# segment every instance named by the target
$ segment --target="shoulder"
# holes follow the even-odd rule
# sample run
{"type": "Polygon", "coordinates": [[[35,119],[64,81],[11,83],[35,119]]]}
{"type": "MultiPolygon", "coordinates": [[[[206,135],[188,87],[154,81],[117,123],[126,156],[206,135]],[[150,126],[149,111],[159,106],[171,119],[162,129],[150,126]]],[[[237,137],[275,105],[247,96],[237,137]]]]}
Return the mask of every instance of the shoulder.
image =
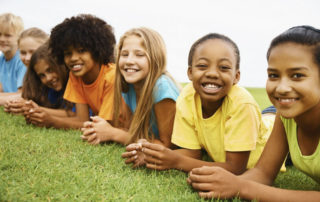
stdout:
{"type": "Polygon", "coordinates": [[[109,83],[114,83],[115,77],[115,73],[116,67],[115,69],[115,64],[111,63],[110,63],[106,65],[102,65],[101,68],[100,72],[101,71],[103,71],[103,76],[104,74],[103,79],[109,83]]]}
{"type": "Polygon", "coordinates": [[[231,89],[227,96],[226,95],[226,100],[231,103],[239,105],[242,104],[252,104],[258,106],[255,100],[251,94],[244,88],[237,85],[234,85],[231,89]]]}
{"type": "Polygon", "coordinates": [[[193,87],[192,83],[188,83],[182,90],[176,102],[177,109],[183,111],[187,110],[188,111],[192,109],[194,104],[195,104],[195,95],[196,93],[193,87]]]}
{"type": "Polygon", "coordinates": [[[169,76],[165,75],[161,75],[156,82],[156,83],[154,87],[154,96],[156,104],[158,102],[159,102],[164,99],[171,99],[175,101],[177,98],[179,94],[179,89],[175,83],[169,76]]]}

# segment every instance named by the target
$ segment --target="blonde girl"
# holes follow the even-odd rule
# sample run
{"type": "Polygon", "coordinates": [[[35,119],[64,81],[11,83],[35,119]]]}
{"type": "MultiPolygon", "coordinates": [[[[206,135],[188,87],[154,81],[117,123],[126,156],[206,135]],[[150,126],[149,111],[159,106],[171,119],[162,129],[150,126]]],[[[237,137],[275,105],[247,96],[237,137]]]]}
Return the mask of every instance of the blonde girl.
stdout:
{"type": "Polygon", "coordinates": [[[26,66],[27,67],[29,67],[31,57],[33,53],[37,48],[43,44],[49,39],[49,35],[39,28],[33,27],[23,31],[20,36],[18,41],[18,45],[20,52],[20,58],[22,61],[26,66]]]}
{"type": "MultiPolygon", "coordinates": [[[[100,122],[95,117],[92,122],[86,123],[84,128],[83,139],[93,143],[97,143],[105,141],[114,141],[123,144],[135,143],[142,139],[169,147],[171,146],[171,136],[175,111],[175,102],[179,93],[179,89],[174,81],[166,70],[166,52],[164,43],[162,37],[154,30],[147,28],[138,28],[130,30],[123,35],[120,40],[117,48],[116,67],[114,119],[113,127],[104,122],[103,131],[100,131],[98,126],[100,122]],[[128,124],[128,131],[117,129],[123,127],[128,124]],[[124,114],[130,114],[125,117],[124,114]]],[[[127,159],[127,163],[133,162],[137,158],[136,154],[137,144],[132,144],[127,147],[128,152],[122,156],[127,159]]]]}

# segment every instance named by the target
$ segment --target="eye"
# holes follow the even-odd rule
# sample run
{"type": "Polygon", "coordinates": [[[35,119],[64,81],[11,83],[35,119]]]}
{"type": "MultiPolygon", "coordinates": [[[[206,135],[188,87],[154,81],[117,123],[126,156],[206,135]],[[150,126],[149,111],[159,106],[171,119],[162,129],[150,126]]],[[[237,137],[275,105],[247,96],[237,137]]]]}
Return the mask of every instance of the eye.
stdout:
{"type": "Polygon", "coordinates": [[[198,63],[200,64],[196,64],[195,67],[200,68],[206,68],[209,66],[207,64],[203,63],[198,63]]]}
{"type": "Polygon", "coordinates": [[[52,73],[53,71],[51,67],[50,67],[48,68],[47,68],[46,72],[48,73],[52,73]]]}
{"type": "Polygon", "coordinates": [[[226,65],[222,65],[221,67],[220,65],[220,69],[224,71],[230,70],[231,68],[231,67],[226,65]]]}
{"type": "Polygon", "coordinates": [[[126,51],[121,51],[120,56],[125,57],[129,55],[130,54],[126,51]]]}
{"type": "Polygon", "coordinates": [[[64,56],[67,57],[65,56],[70,56],[71,55],[71,51],[64,51],[64,56]]]}
{"type": "Polygon", "coordinates": [[[300,79],[300,78],[304,77],[304,75],[300,73],[296,73],[292,75],[292,78],[296,79],[300,79]]]}
{"type": "Polygon", "coordinates": [[[83,48],[78,48],[78,50],[77,50],[79,53],[83,53],[87,51],[83,48]]]}
{"type": "Polygon", "coordinates": [[[273,73],[269,73],[268,76],[269,79],[274,79],[279,77],[277,74],[273,73]]]}

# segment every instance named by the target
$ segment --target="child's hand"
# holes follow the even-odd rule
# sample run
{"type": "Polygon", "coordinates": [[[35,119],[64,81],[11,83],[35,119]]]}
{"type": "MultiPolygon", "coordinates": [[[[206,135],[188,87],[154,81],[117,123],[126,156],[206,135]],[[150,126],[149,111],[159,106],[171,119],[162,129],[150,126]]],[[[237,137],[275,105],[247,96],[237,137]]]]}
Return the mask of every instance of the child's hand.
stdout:
{"type": "Polygon", "coordinates": [[[22,99],[21,97],[20,99],[16,99],[7,101],[4,105],[4,111],[9,113],[16,114],[23,114],[24,112],[24,108],[26,100],[22,99]]]}
{"type": "Polygon", "coordinates": [[[128,164],[133,163],[133,168],[139,167],[145,165],[145,154],[141,151],[142,149],[142,143],[144,142],[148,142],[148,141],[144,139],[141,139],[136,142],[138,143],[133,143],[128,145],[126,148],[126,153],[125,151],[122,155],[123,158],[126,158],[125,163],[128,164]]]}
{"type": "Polygon", "coordinates": [[[164,170],[172,168],[175,168],[175,165],[177,161],[177,154],[172,150],[162,145],[150,143],[149,142],[145,142],[143,143],[142,144],[142,151],[145,155],[146,167],[151,169],[160,170],[164,170]]]}
{"type": "Polygon", "coordinates": [[[84,141],[88,141],[89,145],[90,144],[96,145],[101,143],[102,142],[110,141],[111,139],[110,135],[108,132],[109,129],[113,127],[105,120],[98,116],[93,116],[95,117],[89,117],[93,120],[92,121],[88,121],[84,123],[83,128],[81,128],[81,130],[83,133],[81,137],[84,141]]]}
{"type": "Polygon", "coordinates": [[[50,114],[49,114],[39,107],[35,108],[31,108],[27,114],[25,111],[25,118],[27,122],[40,127],[47,127],[47,128],[52,126],[52,120],[50,114]]]}
{"type": "Polygon", "coordinates": [[[195,168],[190,171],[187,181],[193,188],[199,191],[199,196],[203,198],[221,198],[219,199],[231,198],[237,196],[240,191],[240,188],[244,185],[241,185],[241,179],[233,174],[222,168],[214,166],[210,167],[208,166],[204,166],[199,168],[195,168]]]}

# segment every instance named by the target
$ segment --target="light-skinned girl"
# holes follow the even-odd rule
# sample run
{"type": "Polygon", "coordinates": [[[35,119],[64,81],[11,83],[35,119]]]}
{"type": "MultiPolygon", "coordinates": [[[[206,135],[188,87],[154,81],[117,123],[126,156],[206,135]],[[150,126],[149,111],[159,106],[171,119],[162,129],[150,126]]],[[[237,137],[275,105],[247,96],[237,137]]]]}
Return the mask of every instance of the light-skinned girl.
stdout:
{"type": "Polygon", "coordinates": [[[249,170],[240,176],[236,176],[225,170],[212,167],[204,167],[191,170],[188,181],[195,189],[199,191],[199,196],[207,198],[229,198],[237,196],[244,199],[263,201],[320,201],[320,191],[307,191],[289,190],[272,187],[271,186],[278,173],[282,163],[289,151],[294,166],[315,180],[320,184],[320,147],[319,143],[320,135],[320,30],[309,26],[298,26],[290,29],[279,35],[272,41],[267,54],[268,66],[268,80],[266,86],[267,93],[271,101],[277,110],[277,113],[273,130],[259,161],[255,167],[249,170]]]}
{"type": "Polygon", "coordinates": [[[31,57],[34,51],[48,40],[49,38],[48,34],[46,33],[42,30],[38,28],[34,27],[33,27],[23,31],[20,36],[18,41],[18,45],[20,52],[20,57],[22,61],[25,65],[27,67],[29,67],[31,57]]]}
{"type": "Polygon", "coordinates": [[[200,167],[205,165],[224,168],[235,174],[241,174],[248,168],[253,167],[257,161],[261,153],[272,128],[274,116],[267,116],[266,120],[262,121],[260,109],[252,96],[243,88],[237,85],[240,78],[240,72],[239,68],[240,56],[237,45],[230,39],[223,35],[214,33],[206,35],[195,42],[190,49],[188,61],[188,77],[192,82],[185,87],[181,93],[177,101],[177,108],[172,137],[172,143],[180,147],[180,149],[173,150],[157,145],[149,143],[142,143],[143,148],[142,151],[146,155],[145,159],[147,167],[151,169],[161,170],[174,168],[179,170],[188,171],[194,168],[200,167]],[[207,150],[206,151],[214,162],[208,162],[201,159],[201,149],[207,150]]]}
{"type": "Polygon", "coordinates": [[[64,64],[70,69],[69,78],[66,89],[64,93],[64,99],[76,104],[76,116],[71,118],[82,123],[89,120],[89,106],[93,113],[100,116],[105,120],[112,120],[113,113],[114,87],[115,68],[113,63],[113,58],[115,39],[113,32],[112,27],[103,20],[94,16],[86,14],[82,14],[74,17],[68,18],[53,28],[51,34],[49,42],[49,47],[53,56],[57,59],[58,64],[64,64]]]}
{"type": "MultiPolygon", "coordinates": [[[[171,138],[175,109],[175,102],[179,93],[179,88],[166,70],[166,54],[165,45],[161,36],[154,30],[147,28],[138,28],[127,31],[121,38],[117,48],[116,73],[115,100],[114,127],[105,122],[100,123],[97,118],[93,118],[93,122],[86,123],[83,132],[83,138],[94,144],[105,141],[114,141],[123,144],[134,143],[144,141],[149,141],[167,147],[171,146],[171,138]],[[129,124],[129,130],[127,131],[120,129],[120,111],[129,111],[129,118],[126,119],[129,124]],[[98,124],[104,124],[103,131],[99,130],[98,124]],[[124,106],[122,99],[126,102],[124,106]]],[[[122,156],[127,159],[127,163],[134,163],[136,166],[137,150],[140,144],[132,144],[127,147],[128,152],[122,156]]]]}

